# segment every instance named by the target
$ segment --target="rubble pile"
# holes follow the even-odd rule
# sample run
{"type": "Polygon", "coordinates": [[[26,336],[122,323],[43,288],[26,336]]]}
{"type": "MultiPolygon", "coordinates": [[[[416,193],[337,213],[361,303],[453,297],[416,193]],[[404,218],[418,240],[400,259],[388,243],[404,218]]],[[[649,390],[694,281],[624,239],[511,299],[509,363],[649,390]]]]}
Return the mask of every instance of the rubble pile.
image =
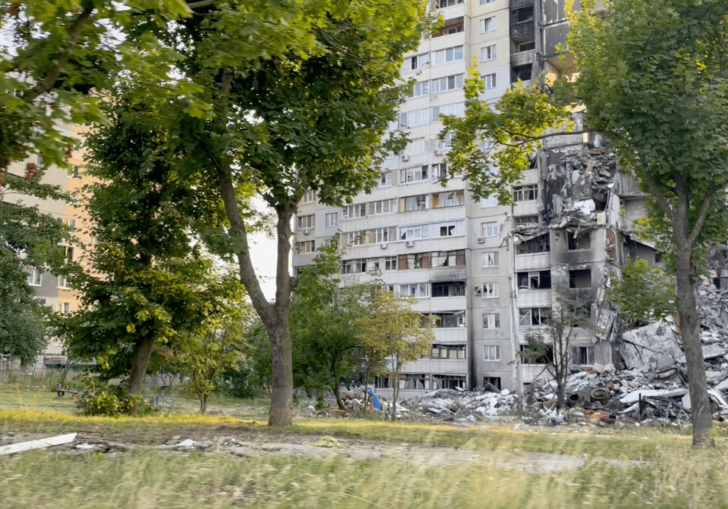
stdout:
{"type": "Polygon", "coordinates": [[[474,422],[488,418],[494,418],[505,412],[512,412],[518,409],[518,397],[507,389],[499,391],[494,387],[490,386],[491,391],[478,392],[474,391],[463,391],[451,389],[442,389],[429,392],[419,397],[402,401],[401,406],[408,412],[441,420],[474,422]]]}

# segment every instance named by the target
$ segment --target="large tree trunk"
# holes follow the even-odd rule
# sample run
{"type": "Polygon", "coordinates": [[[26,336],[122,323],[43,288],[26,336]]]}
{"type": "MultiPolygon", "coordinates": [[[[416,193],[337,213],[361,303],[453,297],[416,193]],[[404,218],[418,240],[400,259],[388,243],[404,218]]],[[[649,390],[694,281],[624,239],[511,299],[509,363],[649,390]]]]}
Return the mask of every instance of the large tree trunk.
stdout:
{"type": "Polygon", "coordinates": [[[219,175],[219,184],[230,226],[230,234],[242,241],[243,247],[237,254],[241,281],[244,285],[257,313],[266,327],[272,346],[272,383],[271,406],[268,426],[288,426],[292,424],[293,388],[291,339],[288,321],[291,309],[292,279],[289,272],[289,265],[291,246],[291,221],[296,208],[296,204],[287,204],[276,208],[277,219],[277,265],[275,302],[271,304],[264,295],[250,257],[246,226],[238,205],[233,184],[226,170],[220,170],[219,175]]]}
{"type": "MultiPolygon", "coordinates": [[[[154,338],[144,338],[141,342],[136,345],[128,382],[128,393],[134,395],[142,395],[148,365],[153,350],[154,342],[154,338]]],[[[138,403],[131,406],[128,410],[128,414],[135,415],[138,411],[138,403]]]]}
{"type": "Polygon", "coordinates": [[[678,301],[678,308],[680,319],[680,330],[683,342],[687,365],[690,398],[691,404],[693,431],[693,447],[704,447],[707,443],[710,430],[712,426],[711,409],[709,398],[707,392],[707,384],[700,335],[700,321],[696,296],[695,284],[691,277],[692,266],[691,259],[691,250],[685,246],[678,246],[675,256],[677,265],[676,286],[678,301]]]}

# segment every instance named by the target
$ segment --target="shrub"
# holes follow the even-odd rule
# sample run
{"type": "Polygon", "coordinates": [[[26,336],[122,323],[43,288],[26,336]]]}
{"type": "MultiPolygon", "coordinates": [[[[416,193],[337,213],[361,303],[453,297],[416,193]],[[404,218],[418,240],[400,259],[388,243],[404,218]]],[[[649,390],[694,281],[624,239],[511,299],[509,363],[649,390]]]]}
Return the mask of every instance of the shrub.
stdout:
{"type": "Polygon", "coordinates": [[[76,399],[76,406],[79,410],[81,414],[89,416],[110,416],[112,417],[127,413],[134,404],[144,405],[146,400],[141,396],[128,394],[126,388],[121,386],[100,385],[97,383],[89,386],[87,390],[79,394],[76,399]]]}

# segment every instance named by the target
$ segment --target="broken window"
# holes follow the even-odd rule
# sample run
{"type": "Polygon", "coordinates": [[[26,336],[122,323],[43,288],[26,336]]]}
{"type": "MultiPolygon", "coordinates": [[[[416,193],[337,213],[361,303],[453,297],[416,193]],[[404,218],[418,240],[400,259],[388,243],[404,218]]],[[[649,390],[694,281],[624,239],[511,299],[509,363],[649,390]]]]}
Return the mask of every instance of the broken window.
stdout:
{"type": "Polygon", "coordinates": [[[584,269],[582,270],[569,270],[569,288],[592,288],[591,269],[584,269]]]}
{"type": "Polygon", "coordinates": [[[432,349],[432,353],[431,357],[439,359],[466,359],[466,347],[463,345],[435,345],[432,349]]]}
{"type": "Polygon", "coordinates": [[[498,252],[487,252],[482,256],[484,256],[483,261],[483,268],[492,267],[498,267],[498,252]]]}
{"type": "Polygon", "coordinates": [[[400,240],[415,240],[423,238],[428,238],[429,234],[429,225],[418,225],[414,226],[400,227],[399,231],[400,233],[400,240]]]}
{"type": "Polygon", "coordinates": [[[432,382],[433,386],[432,389],[457,389],[455,388],[465,389],[466,380],[466,376],[446,375],[432,375],[433,380],[432,382]]]}
{"type": "Polygon", "coordinates": [[[568,250],[585,250],[590,249],[590,236],[588,232],[585,232],[580,234],[577,232],[571,232],[567,232],[568,250]]]}
{"type": "Polygon", "coordinates": [[[527,185],[523,186],[514,187],[513,190],[514,202],[518,202],[533,201],[537,199],[538,194],[537,189],[537,185],[527,185]]]}
{"type": "Polygon", "coordinates": [[[487,376],[483,377],[483,382],[484,386],[489,384],[494,386],[495,387],[499,390],[501,390],[501,378],[499,377],[490,377],[487,376]]]}
{"type": "Polygon", "coordinates": [[[390,388],[391,388],[391,382],[389,377],[375,377],[375,388],[383,389],[390,388]]]}
{"type": "Polygon", "coordinates": [[[492,362],[501,360],[501,349],[500,345],[484,345],[484,351],[483,360],[492,362]]]}
{"type": "Polygon", "coordinates": [[[400,201],[400,212],[404,212],[422,210],[427,210],[427,198],[426,194],[421,196],[418,196],[403,198],[400,201]]]}
{"type": "Polygon", "coordinates": [[[400,380],[400,389],[423,390],[428,388],[426,381],[426,374],[402,374],[400,380]]]}
{"type": "Polygon", "coordinates": [[[443,267],[454,267],[456,266],[465,267],[465,250],[459,250],[457,251],[449,251],[431,252],[431,264],[432,268],[443,267]]]}
{"type": "Polygon", "coordinates": [[[379,258],[368,258],[366,262],[366,271],[369,272],[374,270],[378,270],[380,267],[380,262],[379,258]]]}
{"type": "Polygon", "coordinates": [[[433,237],[447,237],[463,235],[464,233],[464,221],[457,221],[453,222],[433,224],[433,237]]]}
{"type": "Polygon", "coordinates": [[[499,294],[498,289],[498,283],[491,282],[489,283],[483,283],[483,289],[482,294],[483,298],[498,298],[499,294]]]}
{"type": "Polygon", "coordinates": [[[518,216],[514,217],[515,223],[516,225],[533,224],[539,224],[538,215],[529,215],[525,216],[518,216]]]}
{"type": "Polygon", "coordinates": [[[420,283],[416,284],[411,284],[399,285],[399,294],[405,296],[416,298],[424,298],[429,297],[429,284],[425,283],[420,283]]]}
{"type": "Polygon", "coordinates": [[[432,283],[432,297],[440,297],[465,296],[465,282],[460,281],[456,282],[432,283]]]}
{"type": "Polygon", "coordinates": [[[517,274],[517,284],[519,290],[526,290],[549,289],[551,288],[551,274],[549,270],[541,271],[519,272],[517,274]]]}
{"type": "Polygon", "coordinates": [[[550,238],[548,234],[544,234],[535,238],[527,240],[516,245],[516,254],[531,254],[549,252],[550,250],[550,238]]]}
{"type": "Polygon", "coordinates": [[[483,313],[483,329],[500,329],[500,313],[483,313]]]}
{"type": "Polygon", "coordinates": [[[548,325],[551,318],[551,308],[521,308],[519,311],[519,326],[524,327],[548,325]]]}
{"type": "Polygon", "coordinates": [[[543,351],[539,349],[538,353],[529,349],[527,345],[520,345],[520,350],[524,364],[551,364],[553,361],[553,347],[550,345],[543,345],[543,351]]]}
{"type": "Polygon", "coordinates": [[[367,260],[363,259],[358,259],[354,260],[346,260],[342,262],[342,274],[349,274],[362,273],[366,272],[367,268],[367,260]]]}
{"type": "Polygon", "coordinates": [[[588,366],[592,366],[594,363],[594,347],[571,347],[571,364],[577,365],[588,366]]]}
{"type": "Polygon", "coordinates": [[[465,311],[455,311],[451,312],[432,313],[428,315],[423,315],[423,327],[430,325],[434,328],[447,328],[466,327],[466,316],[465,311]]]}
{"type": "Polygon", "coordinates": [[[432,208],[440,208],[458,206],[464,205],[464,191],[454,191],[452,192],[446,192],[434,194],[432,196],[432,208]]]}

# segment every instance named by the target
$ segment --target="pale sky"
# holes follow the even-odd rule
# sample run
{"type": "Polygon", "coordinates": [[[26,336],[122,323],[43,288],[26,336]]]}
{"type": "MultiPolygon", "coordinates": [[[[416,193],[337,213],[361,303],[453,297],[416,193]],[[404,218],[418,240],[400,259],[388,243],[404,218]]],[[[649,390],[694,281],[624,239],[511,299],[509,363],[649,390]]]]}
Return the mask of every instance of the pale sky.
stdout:
{"type": "Polygon", "coordinates": [[[264,233],[253,233],[249,238],[251,245],[251,257],[256,273],[261,278],[261,288],[268,300],[272,300],[275,296],[275,281],[277,254],[276,245],[276,239],[267,237],[264,233]]]}

